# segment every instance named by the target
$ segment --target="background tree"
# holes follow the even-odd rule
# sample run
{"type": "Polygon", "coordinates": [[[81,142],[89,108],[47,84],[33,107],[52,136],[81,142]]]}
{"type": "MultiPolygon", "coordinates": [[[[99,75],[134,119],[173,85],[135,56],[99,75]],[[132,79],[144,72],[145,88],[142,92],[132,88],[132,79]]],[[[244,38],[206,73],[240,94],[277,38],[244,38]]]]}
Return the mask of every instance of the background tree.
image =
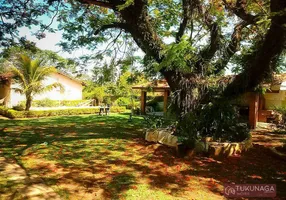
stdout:
{"type": "Polygon", "coordinates": [[[26,105],[25,109],[27,112],[30,108],[32,104],[33,96],[37,94],[43,93],[51,90],[54,88],[60,87],[62,91],[63,90],[63,86],[59,83],[55,83],[48,85],[46,85],[42,82],[50,75],[56,72],[56,68],[54,67],[44,66],[42,65],[42,61],[37,59],[35,60],[31,60],[28,56],[24,55],[21,55],[17,61],[13,63],[10,67],[11,72],[15,75],[16,79],[16,83],[20,83],[18,88],[11,88],[15,90],[15,91],[25,95],[26,99],[26,105]]]}

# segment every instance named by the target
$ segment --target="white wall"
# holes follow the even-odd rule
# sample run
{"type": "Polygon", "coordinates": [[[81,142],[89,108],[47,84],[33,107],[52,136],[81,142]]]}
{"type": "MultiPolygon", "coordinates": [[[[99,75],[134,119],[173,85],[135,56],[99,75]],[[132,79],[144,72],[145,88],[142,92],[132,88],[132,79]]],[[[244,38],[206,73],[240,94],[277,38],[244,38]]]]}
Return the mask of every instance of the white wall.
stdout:
{"type": "MultiPolygon", "coordinates": [[[[39,100],[47,98],[53,100],[81,100],[82,98],[82,84],[63,75],[56,73],[54,73],[44,81],[45,86],[46,85],[53,84],[53,83],[58,82],[62,84],[65,90],[61,93],[60,88],[55,88],[52,90],[48,92],[42,94],[36,95],[32,98],[35,100],[39,100]]],[[[11,104],[12,106],[17,105],[20,101],[24,101],[25,100],[25,96],[18,93],[17,93],[12,89],[11,94],[11,104]]],[[[17,84],[13,83],[11,87],[12,88],[16,88],[17,88],[17,84]]]]}
{"type": "Polygon", "coordinates": [[[265,102],[265,109],[269,109],[270,110],[275,108],[276,107],[285,106],[283,105],[286,99],[286,91],[281,91],[280,89],[279,93],[266,93],[264,94],[265,102]]]}

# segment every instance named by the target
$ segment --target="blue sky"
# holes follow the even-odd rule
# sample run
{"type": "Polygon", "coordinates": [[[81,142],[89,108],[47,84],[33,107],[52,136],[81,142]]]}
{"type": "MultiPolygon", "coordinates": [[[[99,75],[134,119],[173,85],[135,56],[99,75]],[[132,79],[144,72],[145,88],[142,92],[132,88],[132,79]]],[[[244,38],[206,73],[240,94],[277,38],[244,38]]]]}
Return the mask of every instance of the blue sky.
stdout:
{"type": "MultiPolygon", "coordinates": [[[[40,29],[38,27],[34,26],[30,29],[26,27],[23,27],[19,29],[19,34],[21,37],[25,37],[29,40],[35,42],[37,47],[44,50],[51,50],[56,52],[63,57],[68,58],[74,58],[91,52],[84,48],[74,51],[71,53],[63,52],[60,46],[56,45],[61,41],[62,37],[62,31],[57,31],[53,33],[47,31],[45,32],[46,36],[46,37],[40,40],[36,38],[36,36],[32,34],[35,33],[40,29]]],[[[47,17],[43,17],[42,21],[49,25],[50,20],[51,19],[47,17]]],[[[58,24],[58,23],[55,19],[51,27],[53,28],[57,28],[58,24]]]]}
{"type": "MultiPolygon", "coordinates": [[[[19,34],[21,37],[25,37],[29,40],[35,42],[37,47],[44,50],[51,50],[58,53],[61,56],[65,58],[76,58],[87,54],[91,54],[93,52],[92,51],[85,49],[87,48],[82,48],[74,51],[70,53],[62,51],[61,47],[57,45],[61,40],[62,38],[62,31],[57,31],[54,33],[49,32],[45,31],[46,37],[40,40],[36,38],[36,36],[32,34],[38,31],[38,27],[33,26],[31,29],[24,27],[19,29],[19,34]]],[[[44,16],[42,20],[47,24],[49,24],[51,19],[46,16],[44,16]]],[[[53,28],[57,28],[58,24],[59,23],[55,20],[52,25],[51,27],[53,28]]],[[[141,50],[136,53],[136,54],[142,57],[144,54],[141,50]]],[[[169,43],[173,42],[173,39],[166,39],[165,43],[169,43]]],[[[231,70],[227,68],[226,73],[227,74],[231,74],[231,70]]],[[[89,65],[91,66],[87,66],[88,69],[92,69],[93,65],[89,65]]],[[[98,48],[100,49],[97,50],[102,49],[106,46],[104,45],[98,48]]],[[[107,58],[106,57],[105,61],[109,62],[110,58],[107,58]]]]}
{"type": "MultiPolygon", "coordinates": [[[[84,55],[96,53],[85,48],[81,48],[73,51],[71,53],[62,51],[61,47],[58,45],[62,38],[63,31],[57,31],[54,33],[50,33],[52,32],[45,31],[45,38],[39,40],[38,38],[33,34],[38,32],[39,31],[39,27],[35,26],[30,27],[32,28],[25,27],[19,28],[19,36],[21,37],[25,37],[29,40],[35,43],[37,47],[43,50],[51,50],[58,53],[61,56],[65,58],[77,58],[84,55]]],[[[43,16],[40,20],[45,24],[49,24],[51,19],[47,16],[43,16]]],[[[104,44],[97,47],[99,48],[95,50],[96,52],[102,50],[106,48],[106,44],[104,44]]],[[[57,29],[58,23],[55,18],[51,27],[52,28],[57,29]]],[[[136,51],[136,56],[143,56],[143,53],[140,49],[137,53],[136,51]]],[[[87,69],[92,69],[94,66],[94,64],[87,64],[87,69]]],[[[104,62],[108,62],[112,59],[110,57],[106,57],[103,61],[104,62]]]]}

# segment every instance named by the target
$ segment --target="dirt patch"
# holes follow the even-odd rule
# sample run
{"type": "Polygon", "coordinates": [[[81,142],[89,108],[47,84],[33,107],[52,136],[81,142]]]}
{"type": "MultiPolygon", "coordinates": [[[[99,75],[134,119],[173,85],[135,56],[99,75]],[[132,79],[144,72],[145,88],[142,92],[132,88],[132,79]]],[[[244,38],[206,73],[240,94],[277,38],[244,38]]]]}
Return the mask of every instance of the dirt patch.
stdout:
{"type": "MultiPolygon", "coordinates": [[[[10,186],[11,185],[15,186],[11,188],[14,192],[10,195],[5,195],[5,199],[24,198],[22,199],[33,200],[60,200],[60,196],[51,188],[44,184],[42,179],[39,177],[30,177],[22,167],[14,160],[5,158],[6,157],[0,157],[0,161],[1,177],[4,176],[6,180],[10,182],[10,186]]],[[[10,189],[8,188],[3,188],[6,189],[10,189]]]]}

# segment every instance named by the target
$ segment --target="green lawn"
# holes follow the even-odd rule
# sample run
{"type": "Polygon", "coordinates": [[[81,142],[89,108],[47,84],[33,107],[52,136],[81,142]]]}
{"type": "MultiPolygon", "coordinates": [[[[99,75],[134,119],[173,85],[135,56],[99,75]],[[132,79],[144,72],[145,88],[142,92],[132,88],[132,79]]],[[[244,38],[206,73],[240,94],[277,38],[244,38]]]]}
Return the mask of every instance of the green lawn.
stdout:
{"type": "MultiPolygon", "coordinates": [[[[132,124],[128,122],[129,115],[118,114],[107,116],[89,115],[83,116],[56,117],[24,120],[12,120],[0,119],[0,155],[20,166],[32,180],[28,181],[14,181],[3,173],[0,173],[0,194],[3,199],[22,199],[24,194],[20,189],[37,179],[39,179],[54,190],[63,199],[82,199],[86,200],[97,199],[145,199],[223,199],[223,184],[227,182],[246,183],[276,183],[278,188],[278,195],[284,197],[285,193],[282,187],[286,188],[285,167],[277,160],[266,161],[272,158],[266,156],[264,147],[255,148],[247,153],[245,157],[229,159],[221,162],[210,158],[198,157],[191,159],[176,158],[174,149],[156,144],[151,144],[144,141],[143,119],[135,116],[132,124]]],[[[0,161],[0,168],[5,169],[5,163],[0,161]]]]}

